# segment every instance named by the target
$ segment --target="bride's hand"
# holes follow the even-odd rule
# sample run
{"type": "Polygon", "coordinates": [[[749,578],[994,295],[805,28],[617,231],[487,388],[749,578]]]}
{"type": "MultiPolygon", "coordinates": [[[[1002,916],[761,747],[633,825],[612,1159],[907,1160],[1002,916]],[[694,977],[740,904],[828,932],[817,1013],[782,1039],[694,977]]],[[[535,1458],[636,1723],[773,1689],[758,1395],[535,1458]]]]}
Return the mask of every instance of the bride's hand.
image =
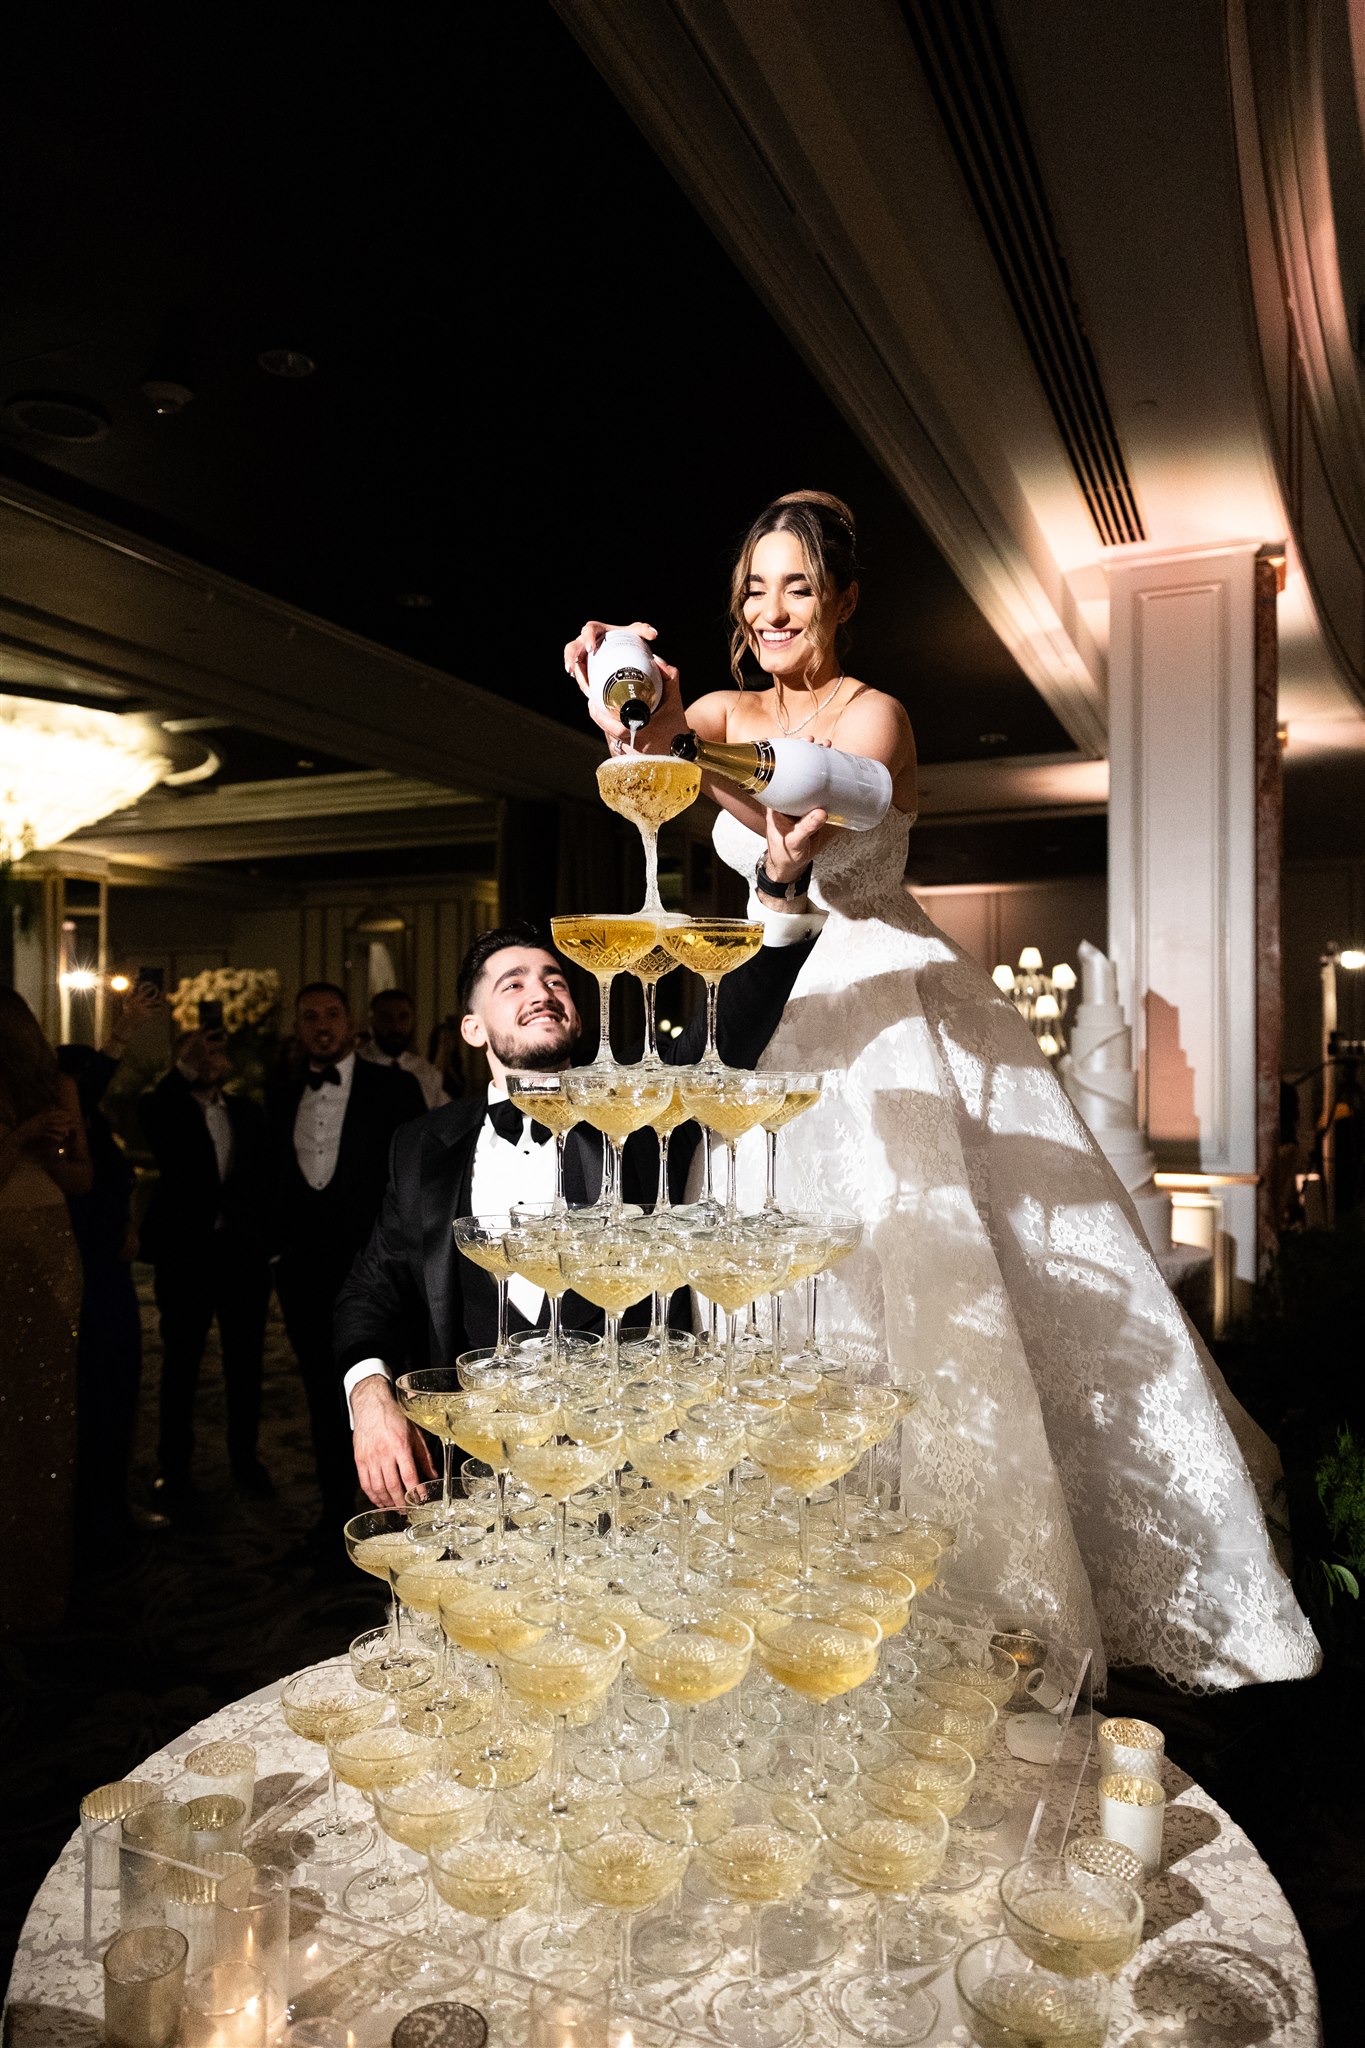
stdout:
{"type": "MultiPolygon", "coordinates": [[[[595,651],[608,631],[623,630],[603,621],[587,620],[577,636],[564,646],[565,673],[573,677],[589,702],[590,716],[605,734],[612,752],[617,752],[629,737],[628,729],[615,713],[593,702],[589,694],[587,663],[589,654],[595,651]]],[[[636,743],[642,751],[665,751],[669,740],[686,725],[678,670],[655,653],[653,657],[664,683],[663,699],[636,743]]],[[[657,639],[657,630],[650,624],[638,620],[624,629],[651,643],[657,639]]]]}
{"type": "Polygon", "coordinates": [[[765,810],[767,848],[764,864],[766,871],[775,882],[785,884],[795,879],[827,841],[833,829],[827,822],[827,813],[822,809],[815,809],[797,818],[774,810],[765,810]]]}

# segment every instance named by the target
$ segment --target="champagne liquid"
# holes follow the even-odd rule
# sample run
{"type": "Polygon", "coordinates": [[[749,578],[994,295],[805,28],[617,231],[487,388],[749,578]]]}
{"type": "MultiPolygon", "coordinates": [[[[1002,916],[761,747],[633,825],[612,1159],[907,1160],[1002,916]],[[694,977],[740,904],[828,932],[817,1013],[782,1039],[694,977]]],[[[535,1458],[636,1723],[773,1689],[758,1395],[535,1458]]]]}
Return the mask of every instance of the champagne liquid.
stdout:
{"type": "Polygon", "coordinates": [[[707,1873],[725,1897],[762,1904],[792,1899],[803,1889],[813,1871],[817,1846],[778,1827],[756,1823],[735,1827],[699,1850],[707,1873]]]}
{"type": "Polygon", "coordinates": [[[763,1120],[763,1130],[774,1134],[814,1105],[820,1098],[820,1089],[794,1089],[787,1092],[781,1105],[769,1111],[763,1120]]]}
{"type": "Polygon", "coordinates": [[[437,1892],[454,1909],[485,1920],[498,1920],[528,1905],[538,1894],[548,1878],[547,1858],[543,1850],[509,1841],[481,1839],[460,1846],[459,1852],[432,1864],[431,1872],[437,1892]]]}
{"type": "Polygon", "coordinates": [[[628,1652],[632,1672],[647,1689],[676,1705],[697,1706],[719,1698],[739,1684],[748,1669],[752,1646],[742,1640],[737,1642],[703,1625],[668,1631],[666,1635],[628,1652]]]}
{"type": "Polygon", "coordinates": [[[631,1096],[604,1096],[599,1100],[581,1104],[580,1113],[583,1120],[620,1145],[635,1131],[649,1124],[654,1112],[666,1110],[672,1091],[671,1082],[666,1096],[664,1089],[632,1092],[631,1096]],[[643,1095],[643,1100],[631,1098],[643,1095]]]}
{"type": "Polygon", "coordinates": [[[839,1574],[840,1589],[849,1606],[870,1615],[879,1623],[884,1637],[899,1633],[908,1623],[913,1589],[904,1579],[903,1575],[884,1567],[884,1578],[875,1573],[839,1574]]]}
{"type": "Polygon", "coordinates": [[[775,1276],[770,1269],[738,1273],[724,1270],[712,1271],[703,1269],[691,1275],[694,1286],[704,1297],[715,1302],[728,1314],[736,1314],[760,1296],[771,1292],[775,1276]]]}
{"type": "MultiPolygon", "coordinates": [[[[650,1778],[632,1800],[633,1809],[643,1822],[666,1834],[675,1822],[686,1791],[683,1781],[650,1778]]],[[[731,1809],[723,1795],[712,1793],[688,1801],[687,1812],[690,1837],[695,1844],[704,1845],[716,1841],[730,1827],[731,1809]]]]}
{"type": "Polygon", "coordinates": [[[857,1886],[877,1892],[903,1893],[917,1888],[935,1874],[943,1862],[945,1845],[915,1823],[887,1815],[870,1815],[835,1838],[825,1841],[826,1858],[836,1873],[857,1886]]]}
{"type": "Polygon", "coordinates": [[[364,1571],[383,1580],[410,1567],[418,1555],[405,1533],[400,1531],[365,1538],[355,1545],[352,1554],[353,1562],[364,1571]]]}
{"type": "Polygon", "coordinates": [[[943,1675],[952,1683],[979,1694],[998,1709],[1006,1705],[1013,1696],[1018,1678],[1018,1670],[1011,1659],[1012,1669],[1008,1675],[1001,1674],[989,1667],[954,1663],[943,1675]]]}
{"type": "Polygon", "coordinates": [[[611,1469],[620,1448],[621,1439],[604,1447],[571,1440],[524,1447],[513,1452],[509,1461],[512,1474],[539,1494],[561,1501],[604,1478],[611,1469]]]}
{"type": "Polygon", "coordinates": [[[386,1835],[424,1854],[439,1846],[465,1839],[482,1828],[490,1794],[459,1783],[433,1777],[394,1788],[396,1796],[391,1802],[380,1793],[375,1802],[377,1816],[386,1835]]]}
{"type": "Polygon", "coordinates": [[[454,1389],[446,1393],[399,1393],[399,1404],[404,1414],[419,1427],[443,1441],[454,1441],[450,1434],[445,1413],[454,1389]]]}
{"type": "Polygon", "coordinates": [[[571,1269],[571,1284],[582,1297],[608,1312],[619,1314],[654,1291],[655,1285],[665,1286],[670,1277],[666,1269],[654,1267],[632,1271],[610,1266],[600,1267],[586,1265],[579,1269],[571,1269]]]}
{"type": "Polygon", "coordinates": [[[282,1714],[287,1726],[300,1737],[314,1743],[323,1744],[372,1728],[382,1721],[388,1709],[382,1698],[362,1698],[339,1688],[334,1696],[302,1702],[281,1701],[282,1714]]]}
{"type": "Polygon", "coordinates": [[[761,924],[725,923],[718,919],[693,919],[689,924],[663,928],[659,935],[660,942],[678,963],[706,978],[719,978],[755,955],[762,944],[763,928],[761,924]]]}
{"type": "Polygon", "coordinates": [[[554,917],[552,927],[555,943],[571,961],[599,977],[630,968],[653,948],[658,938],[659,926],[651,919],[591,914],[554,917]]]}
{"type": "Polygon", "coordinates": [[[501,1727],[487,1732],[477,1744],[446,1744],[447,1751],[456,1767],[468,1761],[485,1760],[493,1767],[499,1789],[514,1788],[530,1782],[550,1761],[554,1739],[548,1730],[520,1722],[504,1720],[501,1727]]]}
{"type": "Polygon", "coordinates": [[[679,964],[662,945],[655,947],[642,959],[634,963],[630,972],[643,983],[656,983],[679,964]]]}
{"type": "Polygon", "coordinates": [[[565,1291],[568,1284],[561,1269],[558,1254],[552,1250],[543,1252],[538,1246],[535,1250],[520,1247],[514,1256],[514,1271],[535,1287],[539,1288],[552,1298],[565,1291]]]}
{"type": "Polygon", "coordinates": [[[761,1100],[750,1100],[722,1089],[695,1088],[684,1083],[680,1091],[688,1114],[694,1117],[708,1129],[729,1142],[735,1141],[762,1122],[767,1105],[761,1100]]]}
{"type": "Polygon", "coordinates": [[[466,1584],[459,1589],[448,1588],[443,1595],[440,1607],[441,1625],[446,1636],[459,1647],[484,1658],[491,1658],[500,1644],[514,1644],[534,1640],[536,1629],[517,1620],[514,1610],[526,1591],[521,1587],[493,1588],[466,1584]]]}
{"type": "Polygon", "coordinates": [[[695,801],[701,785],[701,770],[697,765],[667,755],[625,754],[601,763],[596,773],[601,798],[608,807],[640,827],[657,827],[677,816],[695,801]]]}
{"type": "Polygon", "coordinates": [[[767,1631],[757,1645],[757,1654],[770,1675],[780,1683],[814,1700],[828,1700],[860,1686],[875,1673],[878,1659],[878,1644],[833,1621],[794,1617],[767,1631]]]}
{"type": "Polygon", "coordinates": [[[570,1882],[577,1893],[595,1903],[620,1910],[635,1910],[655,1903],[678,1883],[686,1866],[686,1852],[644,1835],[621,1831],[608,1833],[575,1852],[570,1865],[570,1882]]]}
{"type": "Polygon", "coordinates": [[[528,1655],[500,1658],[500,1666],[506,1686],[519,1697],[555,1712],[602,1699],[616,1675],[617,1659],[605,1657],[597,1646],[552,1632],[531,1648],[539,1653],[532,1661],[528,1655]]]}
{"type": "Polygon", "coordinates": [[[943,1735],[963,1748],[976,1760],[984,1756],[990,1745],[995,1722],[986,1702],[982,1701],[983,1713],[973,1713],[970,1704],[943,1697],[942,1692],[954,1693],[956,1688],[939,1688],[934,1680],[917,1681],[918,1697],[908,1701],[901,1717],[908,1726],[943,1735]]]}
{"type": "Polygon", "coordinates": [[[1019,1948],[1035,1962],[1064,1976],[1079,1976],[1094,1971],[1110,1977],[1118,1973],[1136,1952],[1142,1929],[1129,1925],[1122,1912],[1102,1899],[1089,1897],[1069,1889],[1033,1891],[1016,1900],[1008,1910],[1008,1926],[1019,1948]]]}
{"type": "Polygon", "coordinates": [[[497,1279],[508,1280],[515,1270],[508,1257],[501,1237],[495,1235],[459,1243],[458,1250],[473,1263],[487,1271],[497,1279]]]}
{"type": "Polygon", "coordinates": [[[632,1466],[653,1484],[683,1498],[689,1498],[723,1475],[733,1461],[733,1447],[718,1447],[706,1455],[687,1444],[672,1442],[666,1439],[654,1444],[631,1438],[628,1445],[629,1460],[632,1466]]]}
{"type": "Polygon", "coordinates": [[[450,1582],[457,1567],[454,1560],[419,1563],[398,1576],[395,1588],[399,1601],[418,1612],[434,1615],[438,1611],[441,1593],[450,1582]]]}
{"type": "Polygon", "coordinates": [[[511,1092],[510,1101],[525,1114],[538,1121],[556,1135],[566,1135],[581,1119],[580,1112],[574,1108],[563,1090],[542,1094],[537,1093],[511,1092]]]}
{"type": "Polygon", "coordinates": [[[940,1553],[938,1547],[907,1535],[875,1540],[868,1546],[873,1556],[912,1579],[918,1594],[923,1594],[935,1581],[940,1553]]]}
{"type": "Polygon", "coordinates": [[[650,1126],[661,1137],[670,1133],[688,1119],[689,1114],[680,1089],[676,1088],[668,1104],[650,1117],[650,1126]]]}
{"type": "Polygon", "coordinates": [[[754,1463],[776,1484],[785,1486],[799,1494],[809,1495],[830,1481],[850,1471],[862,1453],[861,1439],[825,1443],[802,1435],[778,1436],[766,1441],[757,1433],[748,1440],[748,1452],[754,1463]]]}
{"type": "Polygon", "coordinates": [[[930,1800],[948,1820],[960,1814],[971,1796],[975,1772],[964,1774],[963,1766],[928,1758],[907,1757],[904,1762],[892,1765],[865,1782],[865,1795],[870,1802],[894,1814],[899,1812],[908,1800],[930,1800]]]}
{"type": "Polygon", "coordinates": [[[366,1792],[398,1784],[415,1775],[426,1748],[421,1739],[400,1727],[381,1727],[343,1737],[329,1744],[329,1758],[336,1776],[345,1783],[366,1792]]]}
{"type": "Polygon", "coordinates": [[[980,2048],[1051,2048],[1054,2043],[1066,2043],[1068,2048],[1102,2048],[1107,2034],[1107,2016],[1093,1986],[1088,1990],[1079,1982],[1074,1988],[1058,1986],[1027,1972],[990,1977],[972,1992],[971,2031],[980,2048]]]}

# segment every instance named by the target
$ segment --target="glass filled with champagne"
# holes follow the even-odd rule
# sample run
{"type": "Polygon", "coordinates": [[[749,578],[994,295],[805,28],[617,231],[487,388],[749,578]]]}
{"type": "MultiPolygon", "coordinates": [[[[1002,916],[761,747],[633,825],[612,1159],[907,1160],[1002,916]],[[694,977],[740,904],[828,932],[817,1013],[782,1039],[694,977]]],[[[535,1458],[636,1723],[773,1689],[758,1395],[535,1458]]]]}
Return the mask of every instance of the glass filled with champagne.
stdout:
{"type": "Polygon", "coordinates": [[[696,764],[669,756],[627,752],[603,762],[597,770],[598,790],[607,806],[636,825],[643,841],[646,869],[645,912],[661,913],[663,909],[658,886],[658,833],[661,826],[681,814],[695,801],[701,786],[701,770],[696,764]]]}
{"type": "MultiPolygon", "coordinates": [[[[894,1898],[911,1910],[921,1887],[936,1875],[943,1862],[948,1842],[948,1823],[940,1809],[927,1799],[904,1796],[894,1810],[857,1794],[832,1805],[821,1816],[827,1862],[839,1877],[874,1896],[872,1967],[839,1979],[833,2002],[838,2015],[859,2038],[885,2048],[926,2040],[938,2016],[938,2002],[921,1987],[905,1984],[901,1965],[888,1953],[887,1904],[894,1898]]],[[[951,1939],[944,1960],[957,1944],[951,1939]]]]}
{"type": "Polygon", "coordinates": [[[579,913],[555,916],[550,922],[555,946],[570,960],[593,975],[599,986],[599,1046],[593,1066],[604,1069],[614,1066],[610,1033],[610,989],[617,973],[631,969],[650,952],[659,941],[661,926],[658,913],[643,912],[635,914],[579,913]]]}
{"type": "Polygon", "coordinates": [[[1002,1874],[999,1887],[1005,1928],[1023,1953],[1046,1969],[1068,1978],[1097,1973],[1110,1978],[1118,1974],[1137,1951],[1145,1922],[1141,1894],[1125,1880],[1089,1872],[1059,1858],[1031,1856],[1012,1866],[1002,1874]]]}
{"type": "Polygon", "coordinates": [[[1068,1976],[1039,1965],[1010,1939],[999,1935],[975,1942],[958,1957],[954,1973],[961,2011],[973,2041],[981,2048],[1077,2048],[1103,2048],[1108,2029],[1111,1985],[1103,1975],[1068,1976]]]}
{"type": "Polygon", "coordinates": [[[561,1071],[518,1070],[507,1072],[506,1077],[509,1098],[518,1109],[551,1132],[555,1147],[555,1185],[553,1205],[556,1211],[563,1212],[567,1206],[564,1188],[564,1149],[568,1133],[581,1119],[564,1086],[565,1075],[561,1071]]]}
{"type": "MultiPolygon", "coordinates": [[[[288,1728],[304,1740],[324,1747],[334,1738],[371,1729],[385,1720],[389,1710],[387,1701],[355,1686],[348,1659],[335,1659],[296,1674],[281,1687],[280,1710],[288,1728]]],[[[326,1865],[352,1862],[373,1845],[373,1830],[366,1822],[345,1819],[340,1812],[336,1775],[329,1762],[326,1814],[323,1820],[296,1833],[290,1844],[299,1861],[326,1865]]]]}
{"type": "Polygon", "coordinates": [[[722,1065],[716,1046],[716,1007],[720,980],[756,954],[763,941],[763,923],[738,918],[705,916],[658,928],[658,942],[680,964],[699,974],[705,982],[707,999],[707,1039],[700,1065],[714,1068],[722,1065]]]}

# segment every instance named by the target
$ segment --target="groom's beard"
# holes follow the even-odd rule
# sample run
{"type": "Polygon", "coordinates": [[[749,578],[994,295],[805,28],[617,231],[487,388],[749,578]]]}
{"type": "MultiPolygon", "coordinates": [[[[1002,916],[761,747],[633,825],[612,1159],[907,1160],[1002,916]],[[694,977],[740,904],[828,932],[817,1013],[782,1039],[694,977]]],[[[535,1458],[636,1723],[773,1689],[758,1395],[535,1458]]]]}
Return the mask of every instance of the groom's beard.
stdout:
{"type": "Polygon", "coordinates": [[[503,1035],[489,1034],[489,1048],[506,1071],[557,1071],[570,1063],[576,1036],[566,1017],[553,1035],[542,1030],[533,1034],[513,1032],[503,1035]]]}

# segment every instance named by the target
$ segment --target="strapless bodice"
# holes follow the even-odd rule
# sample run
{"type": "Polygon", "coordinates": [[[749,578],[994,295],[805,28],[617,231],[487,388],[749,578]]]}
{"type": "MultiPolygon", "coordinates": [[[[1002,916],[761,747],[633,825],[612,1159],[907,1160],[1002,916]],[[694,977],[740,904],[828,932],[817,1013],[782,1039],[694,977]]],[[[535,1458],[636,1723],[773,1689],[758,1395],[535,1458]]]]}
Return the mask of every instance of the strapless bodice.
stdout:
{"type": "MultiPolygon", "coordinates": [[[[836,830],[815,856],[810,896],[820,906],[854,914],[874,912],[877,905],[904,902],[903,886],[909,835],[915,816],[892,807],[877,826],[868,831],[836,830]]],[[[750,882],[766,844],[765,839],[727,811],[720,810],[713,828],[713,846],[723,862],[750,882]]]]}

